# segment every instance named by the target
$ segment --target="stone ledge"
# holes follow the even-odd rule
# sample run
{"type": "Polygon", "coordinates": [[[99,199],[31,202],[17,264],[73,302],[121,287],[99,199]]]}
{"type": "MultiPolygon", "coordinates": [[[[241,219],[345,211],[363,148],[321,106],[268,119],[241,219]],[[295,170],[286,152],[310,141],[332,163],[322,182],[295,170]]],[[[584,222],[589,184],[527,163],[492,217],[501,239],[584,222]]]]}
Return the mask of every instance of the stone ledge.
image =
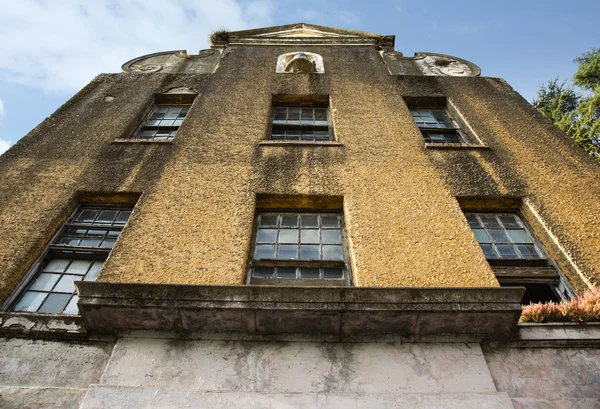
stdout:
{"type": "Polygon", "coordinates": [[[514,338],[511,344],[517,347],[600,347],[600,322],[596,323],[525,323],[519,324],[514,338]]]}
{"type": "Polygon", "coordinates": [[[0,336],[37,338],[84,339],[88,338],[80,316],[72,316],[48,314],[22,313],[12,312],[5,312],[0,314],[0,336]]]}
{"type": "Polygon", "coordinates": [[[518,287],[512,288],[365,288],[355,287],[337,288],[246,286],[210,286],[85,282],[78,282],[79,308],[86,329],[93,334],[120,334],[131,331],[162,331],[173,332],[183,336],[206,334],[212,339],[216,333],[222,339],[292,339],[296,334],[304,340],[352,341],[447,342],[479,342],[483,340],[509,340],[516,330],[521,310],[520,302],[524,289],[518,287]]]}

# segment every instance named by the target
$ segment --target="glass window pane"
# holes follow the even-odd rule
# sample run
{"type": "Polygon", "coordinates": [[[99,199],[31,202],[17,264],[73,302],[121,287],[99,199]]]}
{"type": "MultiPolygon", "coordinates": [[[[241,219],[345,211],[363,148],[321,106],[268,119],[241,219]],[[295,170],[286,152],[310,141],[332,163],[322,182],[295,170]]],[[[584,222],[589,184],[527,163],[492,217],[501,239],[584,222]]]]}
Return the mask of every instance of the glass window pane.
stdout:
{"type": "Polygon", "coordinates": [[[532,259],[544,258],[538,253],[534,245],[520,245],[518,246],[517,247],[518,251],[520,252],[523,258],[532,259]]]}
{"type": "Polygon", "coordinates": [[[283,230],[283,229],[279,231],[279,235],[278,242],[281,243],[298,243],[299,239],[299,231],[295,229],[287,230],[283,230]]]}
{"type": "Polygon", "coordinates": [[[78,246],[80,242],[81,239],[76,237],[70,237],[66,236],[68,237],[60,237],[56,242],[57,245],[74,246],[78,246]]]}
{"type": "Polygon", "coordinates": [[[476,238],[479,243],[491,243],[491,240],[486,231],[482,229],[473,229],[474,235],[475,233],[476,238]]]}
{"type": "Polygon", "coordinates": [[[320,277],[320,272],[319,268],[306,268],[304,267],[300,269],[301,271],[301,278],[304,279],[319,279],[320,277]]]}
{"type": "Polygon", "coordinates": [[[278,254],[277,258],[282,259],[297,259],[298,257],[297,253],[298,249],[297,245],[279,245],[278,248],[278,254]]]}
{"type": "Polygon", "coordinates": [[[86,260],[74,260],[69,266],[67,270],[66,269],[66,273],[70,274],[81,275],[85,275],[90,267],[92,263],[92,261],[86,260]]]}
{"type": "Polygon", "coordinates": [[[317,229],[312,229],[310,230],[301,230],[301,242],[303,243],[316,244],[320,243],[319,236],[319,230],[317,229]]]}
{"type": "Polygon", "coordinates": [[[263,278],[268,278],[273,277],[274,272],[274,268],[272,267],[255,267],[253,271],[253,275],[254,277],[263,278]]]}
{"type": "Polygon", "coordinates": [[[72,275],[63,275],[55,287],[53,291],[55,292],[68,293],[73,293],[75,290],[74,281],[81,281],[82,279],[81,277],[72,275]]]}
{"type": "Polygon", "coordinates": [[[300,248],[300,258],[304,260],[319,260],[320,258],[319,250],[319,246],[317,245],[301,245],[300,248]]]}
{"type": "Polygon", "coordinates": [[[302,215],[301,217],[301,221],[302,227],[318,227],[318,216],[316,215],[302,215]]]}
{"type": "Polygon", "coordinates": [[[123,210],[122,212],[121,210],[115,222],[115,224],[125,224],[130,216],[132,211],[130,210],[123,210]]]}
{"type": "Polygon", "coordinates": [[[84,247],[98,247],[101,241],[100,239],[91,239],[86,238],[81,241],[80,245],[84,247]]]}
{"type": "Polygon", "coordinates": [[[92,265],[85,277],[83,281],[95,281],[103,265],[103,261],[95,261],[92,265]]]}
{"type": "Polygon", "coordinates": [[[522,230],[509,230],[507,231],[511,239],[516,243],[531,243],[533,242],[531,238],[527,233],[526,231],[522,230]]]}
{"type": "Polygon", "coordinates": [[[114,210],[102,210],[96,220],[95,223],[108,224],[112,224],[112,223],[115,219],[118,213],[118,211],[114,210]]]}
{"type": "Polygon", "coordinates": [[[278,267],[277,272],[277,278],[296,278],[296,267],[278,267]]]}
{"type": "Polygon", "coordinates": [[[473,227],[481,227],[481,224],[476,216],[477,215],[469,214],[466,216],[470,226],[473,227]]]}
{"type": "Polygon", "coordinates": [[[321,217],[322,227],[325,228],[338,228],[339,226],[339,217],[336,215],[322,215],[321,217]]]}
{"type": "Polygon", "coordinates": [[[254,258],[257,259],[271,259],[275,258],[275,246],[273,245],[256,245],[255,254],[254,258]]]}
{"type": "Polygon", "coordinates": [[[19,311],[36,312],[45,299],[48,293],[44,293],[28,291],[21,298],[14,308],[15,311],[19,311]]]}
{"type": "Polygon", "coordinates": [[[259,229],[257,235],[257,243],[275,243],[277,238],[277,230],[273,229],[259,229]]]}
{"type": "Polygon", "coordinates": [[[298,227],[298,215],[287,215],[283,214],[281,218],[281,227],[298,227]]]}
{"type": "Polygon", "coordinates": [[[343,277],[343,268],[324,268],[324,278],[327,279],[342,279],[343,277]]]}
{"type": "Polygon", "coordinates": [[[327,244],[340,244],[341,242],[341,232],[338,230],[323,230],[322,233],[322,243],[327,244]]]}
{"type": "Polygon", "coordinates": [[[38,312],[43,313],[61,313],[65,308],[67,304],[70,300],[73,294],[49,294],[48,296],[38,311],[38,312]]]}
{"type": "Polygon", "coordinates": [[[495,243],[510,243],[508,236],[504,230],[487,230],[487,232],[495,243]]]}
{"type": "Polygon", "coordinates": [[[82,210],[78,215],[76,219],[77,222],[82,223],[92,223],[97,215],[99,211],[97,210],[82,210]]]}
{"type": "Polygon", "coordinates": [[[507,228],[517,228],[521,227],[519,224],[515,215],[502,215],[498,217],[506,229],[507,228]]]}
{"type": "Polygon", "coordinates": [[[495,250],[492,245],[488,244],[480,244],[481,248],[483,251],[485,256],[489,259],[496,259],[499,257],[498,256],[495,250]]]}
{"type": "Polygon", "coordinates": [[[324,245],[323,248],[323,259],[326,260],[343,260],[342,246],[338,246],[324,245]]]}
{"type": "Polygon", "coordinates": [[[113,248],[116,242],[116,239],[105,239],[100,246],[102,248],[113,248]]]}
{"type": "Polygon", "coordinates": [[[36,279],[32,285],[31,284],[30,290],[43,291],[51,291],[54,286],[58,280],[62,276],[59,274],[47,274],[41,273],[36,279]]]}
{"type": "Polygon", "coordinates": [[[79,313],[77,305],[78,299],[78,295],[73,295],[67,306],[64,311],[65,314],[77,315],[79,313]]]}
{"type": "Polygon", "coordinates": [[[86,236],[89,237],[102,237],[105,235],[106,231],[107,230],[88,230],[86,236]]]}
{"type": "Polygon", "coordinates": [[[69,264],[71,260],[65,259],[51,259],[46,265],[43,270],[45,272],[64,272],[69,264]]]}
{"type": "Polygon", "coordinates": [[[494,215],[488,215],[482,214],[481,213],[480,218],[486,228],[496,228],[501,227],[496,218],[494,215]]]}
{"type": "Polygon", "coordinates": [[[258,224],[262,227],[273,227],[277,226],[277,222],[278,216],[276,215],[261,215],[260,218],[260,224],[258,224]]]}
{"type": "Polygon", "coordinates": [[[497,245],[496,247],[499,254],[501,258],[519,258],[519,257],[513,245],[497,245]]]}

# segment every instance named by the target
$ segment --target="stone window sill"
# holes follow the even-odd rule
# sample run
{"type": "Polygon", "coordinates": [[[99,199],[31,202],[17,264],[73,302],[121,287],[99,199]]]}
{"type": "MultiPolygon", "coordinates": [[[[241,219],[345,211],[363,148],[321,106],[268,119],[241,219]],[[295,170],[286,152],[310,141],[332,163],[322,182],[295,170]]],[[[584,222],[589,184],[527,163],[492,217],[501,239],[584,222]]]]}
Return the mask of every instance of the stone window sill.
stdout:
{"type": "Polygon", "coordinates": [[[487,150],[491,149],[489,146],[477,144],[463,143],[425,143],[425,148],[428,149],[476,149],[487,150]]]}
{"type": "Polygon", "coordinates": [[[325,146],[329,147],[338,146],[343,146],[343,144],[339,142],[334,141],[322,142],[310,142],[288,141],[275,141],[267,140],[265,141],[261,141],[258,145],[267,146],[325,146]]]}

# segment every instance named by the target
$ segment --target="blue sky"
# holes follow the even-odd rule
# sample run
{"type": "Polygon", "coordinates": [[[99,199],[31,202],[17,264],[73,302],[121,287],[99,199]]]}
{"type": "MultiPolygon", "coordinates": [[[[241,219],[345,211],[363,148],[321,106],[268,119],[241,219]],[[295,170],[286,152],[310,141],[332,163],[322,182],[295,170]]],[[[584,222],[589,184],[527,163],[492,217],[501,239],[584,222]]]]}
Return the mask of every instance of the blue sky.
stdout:
{"type": "Polygon", "coordinates": [[[100,72],[120,72],[120,65],[131,58],[162,50],[185,49],[194,54],[208,46],[208,33],[221,28],[235,30],[302,22],[368,31],[396,36],[396,49],[411,57],[416,50],[448,54],[467,59],[479,65],[484,76],[502,77],[528,100],[533,98],[539,85],[556,76],[569,80],[576,68],[573,59],[592,47],[600,48],[600,29],[597,24],[600,13],[600,0],[557,1],[553,0],[505,1],[423,1],[284,0],[0,0],[0,80],[0,153],[20,139],[100,72]]]}

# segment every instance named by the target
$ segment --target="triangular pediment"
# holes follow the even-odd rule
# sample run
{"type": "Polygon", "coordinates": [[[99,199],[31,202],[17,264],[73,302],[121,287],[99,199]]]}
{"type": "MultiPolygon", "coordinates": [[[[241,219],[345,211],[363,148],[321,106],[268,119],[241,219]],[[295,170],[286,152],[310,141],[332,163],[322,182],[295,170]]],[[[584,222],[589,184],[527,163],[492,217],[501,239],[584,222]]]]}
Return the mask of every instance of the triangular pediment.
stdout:
{"type": "Polygon", "coordinates": [[[229,39],[227,43],[232,44],[240,43],[245,44],[288,44],[293,43],[316,44],[342,44],[346,43],[353,44],[378,44],[393,45],[394,40],[394,36],[384,36],[377,34],[367,32],[301,23],[287,25],[268,27],[256,29],[228,32],[229,39]]]}

